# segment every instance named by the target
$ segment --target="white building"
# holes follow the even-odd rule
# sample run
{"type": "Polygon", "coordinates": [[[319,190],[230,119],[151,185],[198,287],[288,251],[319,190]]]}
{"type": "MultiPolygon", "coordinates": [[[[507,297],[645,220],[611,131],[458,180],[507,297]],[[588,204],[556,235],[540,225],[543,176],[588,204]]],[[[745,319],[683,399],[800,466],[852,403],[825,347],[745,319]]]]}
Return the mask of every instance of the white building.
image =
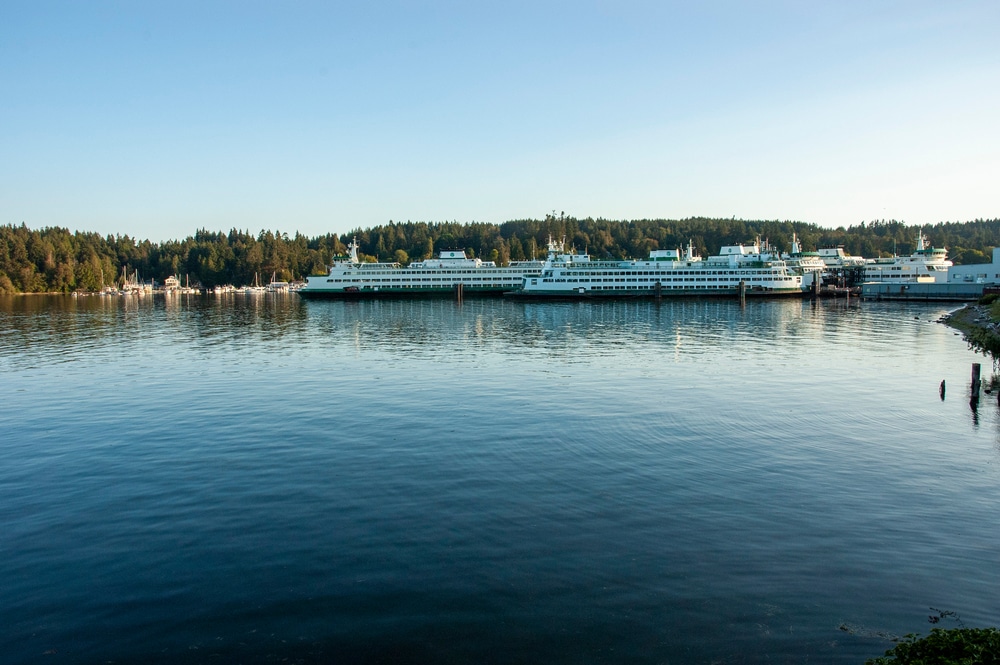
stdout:
{"type": "Polygon", "coordinates": [[[1000,247],[993,249],[992,262],[987,264],[954,265],[949,268],[947,283],[952,284],[962,283],[969,284],[980,284],[989,285],[1000,284],[1000,247]]]}

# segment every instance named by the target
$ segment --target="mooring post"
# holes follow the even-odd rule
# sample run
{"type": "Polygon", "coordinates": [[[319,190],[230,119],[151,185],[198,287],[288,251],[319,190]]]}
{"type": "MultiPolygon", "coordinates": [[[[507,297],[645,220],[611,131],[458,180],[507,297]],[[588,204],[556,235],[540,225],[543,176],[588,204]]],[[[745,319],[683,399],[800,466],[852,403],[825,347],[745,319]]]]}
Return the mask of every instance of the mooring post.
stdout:
{"type": "Polygon", "coordinates": [[[946,383],[943,379],[940,383],[939,390],[940,398],[943,402],[945,398],[946,387],[946,383]]]}
{"type": "Polygon", "coordinates": [[[973,397],[978,398],[980,390],[981,368],[981,363],[972,363],[972,384],[971,388],[973,397]]]}
{"type": "Polygon", "coordinates": [[[740,280],[739,285],[739,298],[741,306],[745,305],[746,297],[746,284],[745,280],[740,280]]]}
{"type": "Polygon", "coordinates": [[[463,286],[464,286],[462,282],[458,282],[455,286],[455,295],[457,303],[462,303],[463,299],[463,286]]]}
{"type": "Polygon", "coordinates": [[[818,272],[813,272],[813,279],[811,293],[813,299],[819,298],[820,292],[821,279],[818,272]]]}

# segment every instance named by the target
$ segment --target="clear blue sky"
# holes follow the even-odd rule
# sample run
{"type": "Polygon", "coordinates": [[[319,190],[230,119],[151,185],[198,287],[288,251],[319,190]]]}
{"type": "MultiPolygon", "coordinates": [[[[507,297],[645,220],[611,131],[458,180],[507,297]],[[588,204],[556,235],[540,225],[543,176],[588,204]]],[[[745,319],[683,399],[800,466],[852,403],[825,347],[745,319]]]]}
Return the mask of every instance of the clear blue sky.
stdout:
{"type": "Polygon", "coordinates": [[[389,220],[487,222],[542,217],[549,212],[617,219],[702,216],[798,220],[832,227],[885,217],[917,224],[1000,216],[1000,2],[885,1],[639,2],[616,0],[475,2],[134,1],[1,0],[0,5],[0,223],[54,226],[160,240],[186,237],[199,228],[298,231],[310,236],[382,224],[389,220]]]}

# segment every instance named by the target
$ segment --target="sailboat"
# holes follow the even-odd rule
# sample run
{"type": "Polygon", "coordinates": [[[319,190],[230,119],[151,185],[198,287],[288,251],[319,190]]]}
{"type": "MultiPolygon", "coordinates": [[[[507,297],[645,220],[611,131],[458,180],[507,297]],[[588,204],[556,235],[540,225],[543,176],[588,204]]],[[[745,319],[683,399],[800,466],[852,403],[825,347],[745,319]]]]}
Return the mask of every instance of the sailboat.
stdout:
{"type": "Polygon", "coordinates": [[[276,271],[272,275],[272,279],[267,288],[268,292],[289,292],[289,283],[286,281],[280,281],[276,280],[276,271]]]}
{"type": "Polygon", "coordinates": [[[101,284],[100,295],[105,296],[118,295],[118,290],[112,285],[104,285],[104,272],[102,267],[100,270],[101,280],[101,284]]]}
{"type": "Polygon", "coordinates": [[[181,293],[188,294],[194,294],[199,293],[199,290],[190,286],[190,281],[189,274],[186,274],[186,285],[181,288],[181,293]]]}
{"type": "Polygon", "coordinates": [[[245,287],[244,292],[250,294],[262,293],[266,291],[266,288],[260,284],[259,279],[259,273],[255,272],[255,276],[254,285],[252,286],[245,287]]]}
{"type": "Polygon", "coordinates": [[[122,286],[120,290],[121,295],[132,295],[140,293],[140,291],[137,279],[137,272],[130,278],[127,267],[123,267],[122,286]]]}

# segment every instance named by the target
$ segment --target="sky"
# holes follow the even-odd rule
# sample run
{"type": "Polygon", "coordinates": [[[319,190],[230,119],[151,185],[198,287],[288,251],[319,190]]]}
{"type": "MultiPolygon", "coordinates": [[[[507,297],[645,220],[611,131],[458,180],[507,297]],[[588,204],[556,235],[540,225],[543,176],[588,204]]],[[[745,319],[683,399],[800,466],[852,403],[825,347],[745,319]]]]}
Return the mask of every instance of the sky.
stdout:
{"type": "Polygon", "coordinates": [[[501,222],[555,214],[612,219],[710,217],[791,220],[838,228],[883,218],[918,224],[1000,217],[1000,1],[764,0],[756,2],[644,0],[372,1],[104,1],[0,0],[0,224],[66,228],[161,241],[188,237],[198,229],[299,232],[311,237],[400,221],[501,222]]]}

